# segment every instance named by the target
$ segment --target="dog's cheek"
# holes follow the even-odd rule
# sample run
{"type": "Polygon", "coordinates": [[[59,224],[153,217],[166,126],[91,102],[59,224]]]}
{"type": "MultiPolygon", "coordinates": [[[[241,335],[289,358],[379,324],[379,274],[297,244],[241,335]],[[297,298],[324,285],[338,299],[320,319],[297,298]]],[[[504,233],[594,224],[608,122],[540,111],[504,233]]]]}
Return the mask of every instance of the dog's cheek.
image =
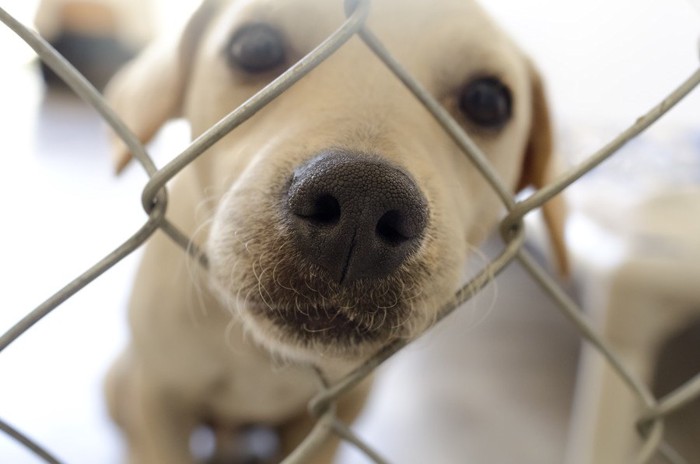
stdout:
{"type": "Polygon", "coordinates": [[[426,237],[426,244],[412,272],[418,274],[419,278],[415,284],[421,286],[422,290],[420,297],[414,300],[410,317],[405,322],[405,338],[414,339],[435,323],[442,308],[451,300],[458,289],[463,278],[463,270],[467,253],[459,221],[453,216],[443,216],[444,211],[433,209],[432,225],[426,237]]]}
{"type": "Polygon", "coordinates": [[[235,208],[245,208],[244,204],[237,201],[233,192],[229,191],[222,198],[215,213],[206,246],[209,263],[210,280],[213,288],[219,297],[231,310],[236,298],[246,298],[245,291],[243,287],[249,266],[247,262],[249,253],[253,251],[257,245],[253,234],[247,231],[246,224],[241,223],[241,218],[245,217],[245,211],[239,211],[235,208]]]}
{"type": "Polygon", "coordinates": [[[232,252],[234,245],[229,237],[235,236],[225,222],[215,220],[212,227],[209,239],[207,243],[206,250],[209,261],[209,278],[210,286],[220,301],[227,309],[231,310],[235,304],[235,297],[237,290],[232,284],[237,281],[236,276],[237,263],[232,252]]]}
{"type": "Polygon", "coordinates": [[[435,273],[432,285],[436,290],[430,300],[426,302],[426,315],[421,322],[419,330],[423,331],[435,323],[440,312],[448,302],[452,300],[460,285],[463,279],[463,270],[465,262],[465,252],[461,250],[461,246],[455,246],[459,241],[444,245],[446,250],[451,250],[452,254],[447,253],[442,255],[438,258],[437,272],[435,273]]]}

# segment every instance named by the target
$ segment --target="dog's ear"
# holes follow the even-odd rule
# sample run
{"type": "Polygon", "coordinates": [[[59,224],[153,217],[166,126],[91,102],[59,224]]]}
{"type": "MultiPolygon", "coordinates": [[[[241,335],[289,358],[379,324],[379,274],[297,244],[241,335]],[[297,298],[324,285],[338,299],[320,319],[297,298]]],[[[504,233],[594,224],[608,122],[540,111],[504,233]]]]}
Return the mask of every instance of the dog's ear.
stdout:
{"type": "MultiPolygon", "coordinates": [[[[105,91],[106,99],[142,143],[148,143],[167,120],[179,116],[188,79],[190,66],[196,52],[197,46],[209,22],[221,4],[221,0],[205,0],[189,21],[179,39],[169,41],[157,41],[150,45],[135,59],[120,70],[108,85],[105,91]]],[[[121,139],[115,134],[111,134],[111,147],[116,173],[122,172],[133,156],[121,139]]]]}
{"type": "MultiPolygon", "coordinates": [[[[548,183],[556,172],[556,162],[553,150],[553,132],[549,109],[542,80],[538,72],[531,65],[530,70],[532,94],[532,119],[530,133],[525,156],[523,169],[518,190],[531,186],[539,189],[548,183]]],[[[549,232],[550,239],[558,268],[562,275],[567,275],[569,271],[569,264],[565,244],[565,231],[566,209],[564,201],[561,195],[557,195],[542,206],[545,223],[549,232]]]]}

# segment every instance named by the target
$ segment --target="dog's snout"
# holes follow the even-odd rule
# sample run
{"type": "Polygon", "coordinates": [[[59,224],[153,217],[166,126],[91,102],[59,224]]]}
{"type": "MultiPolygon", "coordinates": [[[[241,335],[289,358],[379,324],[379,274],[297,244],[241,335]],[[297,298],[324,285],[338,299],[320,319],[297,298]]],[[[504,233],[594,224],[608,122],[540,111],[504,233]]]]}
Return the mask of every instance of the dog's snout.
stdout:
{"type": "Polygon", "coordinates": [[[420,246],[428,221],[427,201],[419,188],[408,174],[381,158],[342,151],[326,151],[295,170],[288,192],[285,208],[295,245],[306,258],[325,269],[336,282],[347,283],[358,279],[383,277],[394,271],[420,246]]]}

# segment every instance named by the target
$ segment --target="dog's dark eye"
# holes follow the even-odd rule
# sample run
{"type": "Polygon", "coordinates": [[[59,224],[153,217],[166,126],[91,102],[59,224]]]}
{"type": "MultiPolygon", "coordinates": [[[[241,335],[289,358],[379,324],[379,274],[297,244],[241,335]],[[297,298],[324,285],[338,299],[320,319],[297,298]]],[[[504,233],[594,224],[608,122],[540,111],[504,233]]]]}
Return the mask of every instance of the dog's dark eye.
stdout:
{"type": "Polygon", "coordinates": [[[491,129],[500,129],[507,123],[511,116],[512,112],[512,98],[509,89],[498,79],[491,77],[485,77],[474,80],[468,84],[460,97],[459,104],[460,109],[467,118],[474,123],[484,128],[491,129]]]}
{"type": "Polygon", "coordinates": [[[240,68],[247,72],[256,73],[267,71],[277,67],[285,61],[285,54],[283,40],[279,32],[268,24],[248,24],[240,28],[233,36],[228,46],[227,55],[230,65],[240,68]]]}

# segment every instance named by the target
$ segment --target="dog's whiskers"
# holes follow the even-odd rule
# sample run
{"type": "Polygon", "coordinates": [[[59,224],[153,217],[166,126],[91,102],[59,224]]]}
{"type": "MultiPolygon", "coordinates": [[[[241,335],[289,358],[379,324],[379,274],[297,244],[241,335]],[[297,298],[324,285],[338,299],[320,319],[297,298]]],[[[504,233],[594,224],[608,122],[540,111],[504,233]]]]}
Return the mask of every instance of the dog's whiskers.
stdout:
{"type": "Polygon", "coordinates": [[[191,252],[193,247],[198,243],[202,242],[200,239],[202,233],[213,221],[212,216],[199,224],[191,235],[185,255],[185,265],[187,274],[192,285],[188,296],[192,299],[192,304],[187,307],[194,324],[198,319],[194,313],[198,309],[201,316],[207,317],[208,313],[207,305],[204,300],[203,283],[206,279],[204,275],[206,271],[202,266],[198,259],[195,258],[191,252]]]}

